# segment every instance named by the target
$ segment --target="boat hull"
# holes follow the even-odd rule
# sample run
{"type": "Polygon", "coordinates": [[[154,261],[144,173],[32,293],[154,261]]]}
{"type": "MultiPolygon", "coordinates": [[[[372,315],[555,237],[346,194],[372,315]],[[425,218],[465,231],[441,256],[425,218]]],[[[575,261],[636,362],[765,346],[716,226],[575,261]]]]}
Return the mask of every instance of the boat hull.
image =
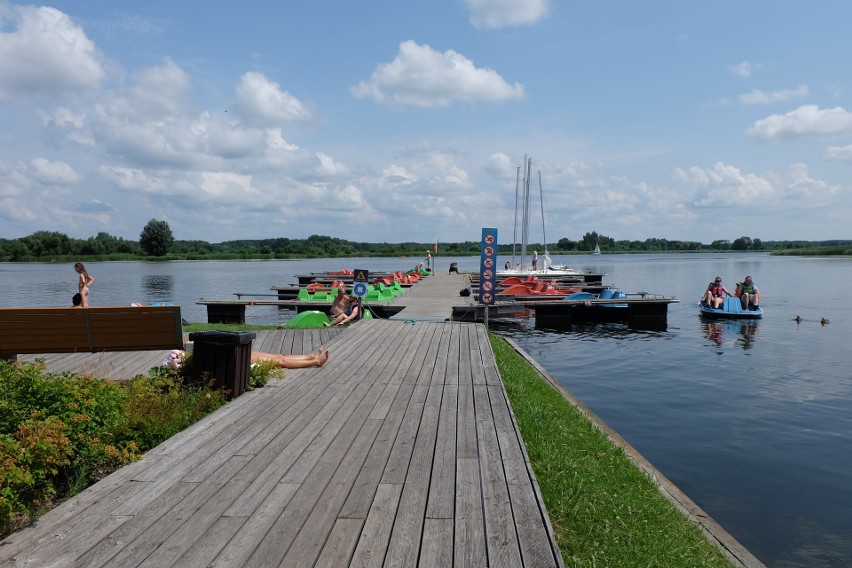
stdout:
{"type": "Polygon", "coordinates": [[[720,309],[711,308],[699,302],[698,307],[700,313],[703,317],[714,318],[756,319],[762,318],[763,313],[763,309],[758,307],[758,309],[744,310],[739,299],[735,298],[726,298],[724,303],[720,309]]]}

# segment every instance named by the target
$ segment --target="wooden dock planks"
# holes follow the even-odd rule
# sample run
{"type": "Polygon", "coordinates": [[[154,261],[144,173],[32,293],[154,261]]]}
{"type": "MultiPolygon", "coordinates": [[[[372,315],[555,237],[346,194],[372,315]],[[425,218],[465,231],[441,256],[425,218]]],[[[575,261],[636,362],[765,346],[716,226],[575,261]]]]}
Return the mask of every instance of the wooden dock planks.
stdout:
{"type": "Polygon", "coordinates": [[[452,319],[452,302],[454,298],[459,298],[459,292],[470,284],[466,275],[435,273],[420,281],[401,295],[388,302],[392,306],[406,306],[399,312],[389,318],[395,320],[443,321],[452,319]]]}
{"type": "MultiPolygon", "coordinates": [[[[10,536],[0,547],[0,566],[562,566],[497,370],[483,325],[427,321],[410,322],[373,320],[361,322],[335,337],[310,336],[300,344],[312,348],[321,340],[332,355],[325,367],[287,371],[285,379],[244,395],[147,454],[145,460],[120,470],[43,517],[35,526],[10,536]]],[[[268,351],[293,349],[294,340],[272,330],[254,341],[268,351]]]]}

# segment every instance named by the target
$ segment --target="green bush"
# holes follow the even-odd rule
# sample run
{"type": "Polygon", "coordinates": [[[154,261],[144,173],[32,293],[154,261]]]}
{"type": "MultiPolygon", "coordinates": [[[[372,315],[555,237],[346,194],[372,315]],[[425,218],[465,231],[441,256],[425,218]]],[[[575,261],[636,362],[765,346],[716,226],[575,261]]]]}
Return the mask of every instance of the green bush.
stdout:
{"type": "Polygon", "coordinates": [[[0,536],[6,534],[20,522],[33,517],[56,497],[71,496],[123,465],[140,458],[142,454],[226,403],[224,393],[204,385],[192,385],[186,378],[188,369],[155,368],[148,377],[141,376],[122,383],[69,373],[58,374],[45,372],[43,362],[0,362],[0,468],[0,536]]]}
{"type": "Polygon", "coordinates": [[[283,378],[284,370],[271,361],[259,361],[251,365],[247,390],[251,390],[265,386],[272,378],[283,378]]]}
{"type": "Polygon", "coordinates": [[[54,417],[50,417],[43,420],[27,420],[22,423],[13,435],[0,434],[0,533],[4,532],[13,519],[48,504],[56,494],[54,479],[62,467],[69,463],[69,457],[72,453],[71,443],[65,433],[65,426],[62,421],[54,417]]]}
{"type": "Polygon", "coordinates": [[[149,377],[139,376],[124,384],[128,398],[124,410],[124,421],[121,426],[122,437],[134,440],[143,453],[168,439],[208,414],[216,410],[227,402],[223,392],[212,388],[208,385],[191,385],[180,371],[161,367],[152,369],[149,377]]]}

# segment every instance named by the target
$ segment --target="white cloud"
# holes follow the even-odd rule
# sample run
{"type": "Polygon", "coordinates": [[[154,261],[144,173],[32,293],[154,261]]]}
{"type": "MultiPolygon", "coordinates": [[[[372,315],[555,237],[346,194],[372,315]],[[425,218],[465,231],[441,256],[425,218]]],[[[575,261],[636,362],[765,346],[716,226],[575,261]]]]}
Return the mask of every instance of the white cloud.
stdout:
{"type": "Polygon", "coordinates": [[[829,147],[826,151],[825,155],[826,159],[834,161],[852,162],[852,144],[844,147],[829,147]]]}
{"type": "Polygon", "coordinates": [[[40,111],[44,125],[53,125],[61,127],[71,126],[77,128],[82,128],[84,124],[84,115],[73,111],[64,107],[59,107],[50,113],[40,111]]]}
{"type": "Polygon", "coordinates": [[[170,59],[166,58],[160,65],[156,65],[145,68],[134,76],[134,86],[121,96],[117,97],[113,102],[117,106],[127,103],[128,107],[113,109],[129,115],[170,116],[180,115],[187,111],[191,104],[190,93],[192,82],[188,74],[170,59]]]}
{"type": "Polygon", "coordinates": [[[52,162],[43,158],[37,158],[30,161],[33,171],[32,176],[38,182],[45,185],[66,185],[77,184],[82,178],[70,165],[62,161],[52,162]]]}
{"type": "Polygon", "coordinates": [[[839,193],[840,188],[814,178],[810,175],[807,165],[800,163],[791,164],[784,173],[778,174],[771,172],[764,175],[742,172],[740,168],[718,161],[712,168],[702,168],[695,166],[686,170],[676,168],[672,175],[678,181],[682,182],[693,189],[693,200],[696,206],[713,208],[728,207],[740,208],[758,205],[765,210],[806,208],[825,203],[827,199],[839,193]]]}
{"type": "Polygon", "coordinates": [[[218,170],[230,168],[227,163],[246,158],[254,160],[250,167],[257,167],[271,141],[264,130],[232,121],[228,114],[204,111],[192,97],[192,81],[186,72],[167,58],[161,64],[146,68],[135,74],[129,87],[106,93],[100,101],[81,111],[62,107],[50,113],[42,113],[43,123],[58,135],[81,145],[99,147],[104,153],[133,167],[178,167],[190,170],[218,170]]]}
{"type": "Polygon", "coordinates": [[[344,165],[336,161],[330,156],[322,152],[318,152],[316,156],[319,166],[318,170],[328,176],[339,176],[348,173],[348,168],[344,165]]]}
{"type": "Polygon", "coordinates": [[[479,28],[497,28],[532,24],[547,16],[550,8],[550,0],[465,0],[470,12],[470,20],[473,25],[479,28]]]}
{"type": "Polygon", "coordinates": [[[841,191],[839,186],[831,186],[827,182],[811,177],[808,166],[803,163],[796,163],[789,166],[782,179],[787,195],[798,196],[809,198],[814,197],[821,198],[838,194],[841,191]]]}
{"type": "Polygon", "coordinates": [[[740,63],[729,67],[729,69],[733,74],[742,78],[750,78],[752,71],[752,64],[747,61],[744,61],[740,63]]]}
{"type": "Polygon", "coordinates": [[[240,84],[236,87],[237,101],[234,108],[248,124],[263,126],[274,126],[286,122],[309,119],[311,114],[305,105],[296,98],[287,92],[282,90],[279,84],[271,81],[262,74],[253,71],[243,74],[240,84]]]}
{"type": "Polygon", "coordinates": [[[31,183],[27,175],[27,167],[25,163],[21,162],[10,164],[0,161],[0,198],[17,198],[22,197],[30,191],[31,183]]]}
{"type": "Polygon", "coordinates": [[[755,138],[767,140],[777,140],[808,135],[831,135],[852,132],[852,114],[841,107],[837,107],[830,109],[821,109],[815,105],[804,105],[783,115],[776,114],[757,121],[746,131],[749,135],[755,138]]]}
{"type": "Polygon", "coordinates": [[[744,173],[738,168],[718,161],[712,168],[705,169],[693,165],[687,172],[677,167],[672,174],[676,180],[690,184],[696,191],[695,204],[704,207],[720,207],[729,206],[736,207],[747,206],[758,203],[770,203],[775,194],[775,189],[770,181],[755,174],[744,173]]]}
{"type": "Polygon", "coordinates": [[[378,227],[387,226],[396,231],[419,232],[424,219],[433,219],[433,231],[458,232],[461,227],[482,226],[484,211],[483,204],[492,202],[493,197],[473,183],[463,163],[465,158],[452,151],[440,150],[428,145],[423,145],[398,154],[392,163],[385,166],[380,172],[363,176],[355,183],[358,187],[370,189],[363,192],[371,210],[369,221],[378,227]]]}
{"type": "Polygon", "coordinates": [[[161,181],[146,174],[146,172],[140,169],[117,166],[112,166],[102,165],[98,170],[102,177],[112,184],[121,189],[126,191],[157,194],[167,194],[172,192],[168,190],[168,184],[161,181]]]}
{"type": "Polygon", "coordinates": [[[767,92],[757,89],[752,90],[751,92],[738,95],[739,102],[743,104],[767,104],[775,102],[781,102],[798,98],[802,98],[809,95],[809,90],[807,85],[799,85],[797,88],[771,92],[767,92]]]}
{"type": "Polygon", "coordinates": [[[518,83],[510,86],[495,70],[478,68],[468,59],[451,49],[441,53],[426,45],[419,45],[411,40],[401,42],[397,57],[390,63],[378,66],[371,76],[369,82],[362,82],[350,89],[353,96],[371,99],[377,103],[404,106],[429,107],[446,107],[457,101],[473,103],[479,101],[498,102],[523,99],[525,95],[523,86],[518,83]]]}
{"type": "Polygon", "coordinates": [[[67,15],[53,8],[45,7],[0,5],[0,9],[5,8],[0,16],[0,23],[8,25],[7,18],[14,26],[14,30],[6,32],[0,27],[0,100],[23,99],[34,97],[58,97],[68,92],[97,87],[106,78],[101,55],[94,44],[80,27],[67,15]]]}
{"type": "Polygon", "coordinates": [[[484,170],[493,176],[500,179],[509,179],[512,174],[516,171],[517,165],[512,163],[511,157],[503,153],[495,153],[488,157],[484,170]]]}
{"type": "Polygon", "coordinates": [[[260,196],[260,192],[252,184],[252,176],[237,174],[230,172],[202,172],[199,187],[207,198],[219,201],[241,203],[246,203],[251,200],[257,200],[260,196]]]}

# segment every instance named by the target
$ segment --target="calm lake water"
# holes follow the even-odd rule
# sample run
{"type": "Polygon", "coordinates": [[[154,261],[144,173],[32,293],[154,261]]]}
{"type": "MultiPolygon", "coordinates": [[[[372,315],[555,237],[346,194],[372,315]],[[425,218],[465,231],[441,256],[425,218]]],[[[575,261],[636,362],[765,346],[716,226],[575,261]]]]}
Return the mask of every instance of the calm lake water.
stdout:
{"type": "MultiPolygon", "coordinates": [[[[852,326],[852,306],[846,294],[852,275],[852,259],[770,257],[766,255],[701,255],[612,255],[553,258],[575,267],[606,273],[604,280],[628,292],[647,291],[681,299],[670,307],[665,331],[632,330],[621,324],[593,324],[562,330],[537,330],[529,318],[494,326],[509,335],[768,566],[852,566],[852,355],[848,346],[852,326]],[[695,305],[706,285],[717,274],[730,289],[749,273],[761,290],[765,316],[757,322],[708,322],[700,319],[695,305]]],[[[143,263],[86,263],[96,281],[91,287],[91,305],[124,305],[134,302],[169,301],[180,304],[187,321],[206,321],[206,308],[195,304],[198,299],[229,299],[235,291],[272,294],[271,286],[294,283],[296,274],[346,268],[391,270],[408,269],[421,259],[376,259],[143,263]]],[[[69,305],[78,278],[71,264],[0,264],[0,307],[69,305]]],[[[288,317],[274,307],[251,306],[247,310],[248,323],[276,323],[288,317]]],[[[445,270],[452,260],[463,270],[478,271],[478,258],[438,258],[437,270],[445,270]]]]}

